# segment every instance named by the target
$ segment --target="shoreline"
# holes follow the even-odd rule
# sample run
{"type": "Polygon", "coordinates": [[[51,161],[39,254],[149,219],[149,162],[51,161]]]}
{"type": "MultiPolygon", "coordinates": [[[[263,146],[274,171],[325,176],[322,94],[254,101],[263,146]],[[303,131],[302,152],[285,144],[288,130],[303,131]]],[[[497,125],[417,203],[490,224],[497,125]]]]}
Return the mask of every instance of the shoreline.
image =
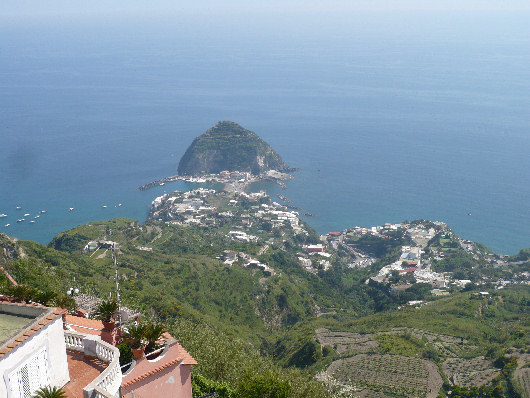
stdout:
{"type": "Polygon", "coordinates": [[[176,175],[167,177],[147,183],[138,187],[138,190],[145,191],[158,186],[162,186],[169,182],[182,181],[194,183],[218,183],[223,184],[225,190],[231,192],[244,192],[248,186],[257,182],[270,181],[275,183],[285,190],[287,186],[284,181],[294,178],[290,174],[284,173],[275,170],[271,170],[267,172],[256,176],[248,172],[222,172],[218,174],[208,174],[197,176],[176,175]]]}

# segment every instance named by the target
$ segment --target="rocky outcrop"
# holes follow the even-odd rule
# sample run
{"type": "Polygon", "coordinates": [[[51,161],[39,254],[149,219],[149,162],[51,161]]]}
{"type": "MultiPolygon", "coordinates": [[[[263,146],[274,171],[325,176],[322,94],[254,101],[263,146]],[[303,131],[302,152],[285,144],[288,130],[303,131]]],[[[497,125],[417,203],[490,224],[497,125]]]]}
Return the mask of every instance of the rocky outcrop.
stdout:
{"type": "Polygon", "coordinates": [[[178,175],[185,175],[216,174],[225,170],[247,172],[257,175],[269,170],[291,171],[278,154],[264,141],[255,133],[242,127],[236,123],[228,121],[221,121],[193,141],[179,162],[178,175]]]}

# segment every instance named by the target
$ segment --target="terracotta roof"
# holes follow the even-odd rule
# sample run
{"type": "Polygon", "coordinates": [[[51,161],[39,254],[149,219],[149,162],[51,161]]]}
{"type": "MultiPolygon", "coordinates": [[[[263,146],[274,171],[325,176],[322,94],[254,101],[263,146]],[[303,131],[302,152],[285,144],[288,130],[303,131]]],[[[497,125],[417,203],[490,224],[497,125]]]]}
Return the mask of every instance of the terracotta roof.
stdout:
{"type": "Polygon", "coordinates": [[[66,319],[69,326],[76,331],[81,333],[95,335],[100,335],[104,328],[102,321],[91,319],[86,318],[73,315],[67,315],[66,319]]]}
{"type": "Polygon", "coordinates": [[[57,318],[67,311],[65,309],[52,307],[47,307],[33,303],[29,304],[17,303],[9,303],[9,305],[21,307],[41,307],[44,309],[49,309],[49,311],[37,316],[33,322],[29,326],[22,330],[7,342],[4,345],[0,350],[0,358],[1,358],[20,345],[29,338],[57,318]]]}
{"type": "Polygon", "coordinates": [[[197,361],[179,344],[177,343],[181,355],[183,360],[183,364],[186,365],[197,365],[197,361]]]}
{"type": "Polygon", "coordinates": [[[126,382],[122,382],[122,387],[126,387],[131,385],[148,377],[160,371],[178,363],[181,361],[181,358],[177,358],[173,360],[153,369],[134,378],[126,382]]]}
{"type": "Polygon", "coordinates": [[[0,270],[4,273],[7,278],[14,286],[18,286],[17,282],[14,279],[8,272],[8,271],[3,268],[3,266],[0,266],[0,270]]]}
{"type": "Polygon", "coordinates": [[[195,360],[179,343],[176,342],[171,345],[166,353],[162,358],[155,362],[146,359],[145,357],[138,361],[137,361],[135,366],[130,373],[124,376],[122,382],[122,387],[127,387],[157,373],[172,366],[179,365],[196,365],[197,363],[195,360]]]}

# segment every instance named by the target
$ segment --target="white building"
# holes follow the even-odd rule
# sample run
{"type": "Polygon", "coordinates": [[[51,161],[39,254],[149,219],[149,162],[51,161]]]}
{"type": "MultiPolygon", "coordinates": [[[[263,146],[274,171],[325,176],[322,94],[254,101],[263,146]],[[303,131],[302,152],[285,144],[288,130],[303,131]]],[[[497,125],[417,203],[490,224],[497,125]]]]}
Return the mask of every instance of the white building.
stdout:
{"type": "Polygon", "coordinates": [[[0,302],[0,324],[2,333],[0,337],[0,397],[11,398],[22,398],[31,397],[36,390],[47,385],[62,387],[70,380],[62,318],[62,310],[21,304],[0,302]]]}

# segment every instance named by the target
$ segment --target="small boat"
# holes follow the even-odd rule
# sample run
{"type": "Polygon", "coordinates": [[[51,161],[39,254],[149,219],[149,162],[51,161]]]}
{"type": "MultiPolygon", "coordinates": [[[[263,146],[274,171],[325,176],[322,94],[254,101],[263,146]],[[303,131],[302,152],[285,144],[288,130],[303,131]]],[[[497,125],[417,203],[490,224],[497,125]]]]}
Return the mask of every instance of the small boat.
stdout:
{"type": "Polygon", "coordinates": [[[103,205],[102,208],[107,208],[107,205],[103,205]]]}
{"type": "Polygon", "coordinates": [[[29,213],[25,213],[24,216],[25,217],[27,217],[31,215],[29,213]]]}
{"type": "Polygon", "coordinates": [[[31,224],[35,223],[35,221],[33,220],[31,220],[30,223],[31,224]]]}
{"type": "Polygon", "coordinates": [[[1,215],[0,213],[0,218],[4,218],[7,217],[7,214],[2,213],[1,215]]]}
{"type": "Polygon", "coordinates": [[[22,218],[23,219],[18,219],[17,221],[18,223],[23,222],[26,220],[22,218]]]}
{"type": "Polygon", "coordinates": [[[166,184],[163,182],[158,185],[163,186],[166,184]]]}
{"type": "Polygon", "coordinates": [[[120,203],[119,202],[118,207],[121,207],[122,205],[122,203],[120,203]]]}
{"type": "Polygon", "coordinates": [[[33,218],[37,219],[41,216],[39,215],[38,215],[33,218]]]}
{"type": "Polygon", "coordinates": [[[16,206],[17,211],[18,210],[21,210],[22,207],[20,206],[16,206]]]}
{"type": "Polygon", "coordinates": [[[8,224],[5,224],[5,227],[9,227],[10,226],[9,222],[8,224]]]}
{"type": "Polygon", "coordinates": [[[70,207],[69,210],[69,211],[73,211],[74,209],[74,207],[70,207]]]}
{"type": "Polygon", "coordinates": [[[46,210],[41,210],[41,213],[45,213],[48,211],[46,210]]]}

